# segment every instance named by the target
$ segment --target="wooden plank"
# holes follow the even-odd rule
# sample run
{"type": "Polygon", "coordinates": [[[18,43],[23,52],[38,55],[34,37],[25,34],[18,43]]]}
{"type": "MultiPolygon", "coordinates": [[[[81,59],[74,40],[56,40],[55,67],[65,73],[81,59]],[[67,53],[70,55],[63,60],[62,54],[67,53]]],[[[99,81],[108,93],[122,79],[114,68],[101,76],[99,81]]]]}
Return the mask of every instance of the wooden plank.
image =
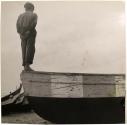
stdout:
{"type": "Polygon", "coordinates": [[[55,73],[48,73],[44,72],[40,73],[34,72],[24,72],[21,74],[21,78],[26,94],[28,94],[32,96],[45,97],[88,97],[108,97],[125,96],[125,75],[105,75],[87,74],[74,74],[68,73],[70,74],[60,73],[61,74],[55,73]]]}
{"type": "Polygon", "coordinates": [[[28,73],[23,73],[22,77],[20,78],[24,81],[37,82],[50,82],[51,80],[51,76],[47,74],[39,74],[33,73],[35,74],[31,73],[27,72],[28,73]]]}
{"type": "Polygon", "coordinates": [[[43,83],[28,82],[23,82],[23,87],[25,91],[25,95],[28,96],[28,95],[38,97],[50,97],[51,95],[51,84],[43,83]]]}
{"type": "Polygon", "coordinates": [[[86,84],[114,84],[115,82],[114,78],[115,80],[115,76],[110,75],[112,76],[100,76],[96,75],[98,76],[94,75],[96,76],[83,76],[83,83],[86,84]]]}
{"type": "Polygon", "coordinates": [[[51,82],[54,83],[65,83],[63,84],[70,83],[76,83],[74,84],[78,83],[82,83],[83,82],[82,78],[82,74],[81,76],[77,75],[61,75],[63,74],[59,75],[53,74],[55,75],[51,75],[51,82]]]}
{"type": "Polygon", "coordinates": [[[58,75],[54,74],[55,75],[51,75],[51,85],[52,97],[83,97],[83,89],[82,80],[82,76],[76,75],[70,75],[66,74],[68,75],[62,74],[58,75]],[[77,85],[80,83],[82,85],[77,85]]]}
{"type": "Polygon", "coordinates": [[[83,97],[83,86],[82,85],[78,85],[72,84],[71,85],[64,83],[66,84],[62,83],[64,84],[52,83],[51,86],[52,97],[83,97]]]}
{"type": "Polygon", "coordinates": [[[84,97],[115,97],[116,92],[115,89],[115,85],[108,85],[110,86],[106,85],[98,85],[100,86],[96,85],[92,85],[88,86],[89,85],[84,85],[83,88],[83,93],[84,97]]]}

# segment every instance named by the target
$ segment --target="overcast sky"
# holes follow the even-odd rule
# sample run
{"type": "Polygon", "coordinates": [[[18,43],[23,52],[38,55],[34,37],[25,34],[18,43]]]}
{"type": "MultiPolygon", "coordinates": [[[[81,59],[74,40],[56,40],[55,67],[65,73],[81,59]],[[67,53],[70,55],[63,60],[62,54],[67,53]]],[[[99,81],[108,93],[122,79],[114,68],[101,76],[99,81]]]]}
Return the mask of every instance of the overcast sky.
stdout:
{"type": "MultiPolygon", "coordinates": [[[[124,9],[124,2],[60,2],[50,2],[42,1],[40,2],[32,2],[35,6],[35,11],[38,16],[37,32],[36,45],[36,51],[34,61],[33,68],[38,71],[76,72],[93,73],[125,73],[125,42],[124,9]]],[[[2,65],[2,96],[6,95],[10,91],[14,90],[19,86],[20,80],[19,74],[22,70],[21,49],[21,42],[19,36],[16,31],[16,24],[17,18],[20,13],[24,12],[23,6],[25,2],[2,2],[2,65]]]]}

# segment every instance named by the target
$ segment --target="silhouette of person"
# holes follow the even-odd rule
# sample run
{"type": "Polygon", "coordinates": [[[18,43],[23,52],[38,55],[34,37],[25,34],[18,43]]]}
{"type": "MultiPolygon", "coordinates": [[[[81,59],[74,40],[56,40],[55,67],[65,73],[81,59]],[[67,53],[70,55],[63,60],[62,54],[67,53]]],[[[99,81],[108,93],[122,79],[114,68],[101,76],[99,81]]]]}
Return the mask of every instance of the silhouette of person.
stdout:
{"type": "Polygon", "coordinates": [[[31,69],[30,65],[34,63],[33,62],[35,51],[35,41],[36,35],[37,33],[35,28],[37,23],[37,14],[32,12],[34,11],[34,5],[32,3],[28,2],[27,1],[24,5],[25,11],[24,13],[20,14],[17,20],[16,26],[17,28],[17,32],[19,33],[21,40],[22,56],[22,66],[24,66],[24,70],[27,71],[33,71],[33,69],[31,69]]]}

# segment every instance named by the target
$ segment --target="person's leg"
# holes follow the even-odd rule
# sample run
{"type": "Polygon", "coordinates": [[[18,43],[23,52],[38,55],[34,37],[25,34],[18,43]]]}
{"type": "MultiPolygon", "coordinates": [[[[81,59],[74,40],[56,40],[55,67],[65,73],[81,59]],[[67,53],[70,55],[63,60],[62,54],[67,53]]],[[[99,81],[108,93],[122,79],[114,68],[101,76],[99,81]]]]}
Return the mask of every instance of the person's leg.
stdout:
{"type": "Polygon", "coordinates": [[[27,42],[27,46],[26,55],[26,59],[25,59],[27,64],[33,64],[33,62],[35,51],[35,38],[31,37],[30,37],[27,42]]]}
{"type": "Polygon", "coordinates": [[[34,33],[35,34],[31,34],[27,41],[27,45],[26,54],[25,61],[26,59],[26,70],[32,70],[29,65],[32,64],[33,64],[33,62],[35,51],[35,42],[36,34],[34,33]]]}
{"type": "Polygon", "coordinates": [[[26,62],[25,57],[26,59],[26,52],[27,40],[26,41],[23,37],[19,37],[21,38],[21,43],[22,55],[22,66],[25,66],[26,62]]]}

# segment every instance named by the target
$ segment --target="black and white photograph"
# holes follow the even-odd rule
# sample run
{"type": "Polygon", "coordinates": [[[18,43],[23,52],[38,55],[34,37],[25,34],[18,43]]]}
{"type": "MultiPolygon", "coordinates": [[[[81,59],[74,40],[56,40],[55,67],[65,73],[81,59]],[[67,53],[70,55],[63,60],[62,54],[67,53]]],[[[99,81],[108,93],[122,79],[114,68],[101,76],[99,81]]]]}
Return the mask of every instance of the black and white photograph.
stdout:
{"type": "Polygon", "coordinates": [[[125,1],[106,1],[102,0],[98,1],[90,1],[86,0],[82,1],[74,1],[67,0],[63,1],[1,1],[1,123],[12,124],[125,124],[125,104],[126,62],[125,15],[125,1]]]}

